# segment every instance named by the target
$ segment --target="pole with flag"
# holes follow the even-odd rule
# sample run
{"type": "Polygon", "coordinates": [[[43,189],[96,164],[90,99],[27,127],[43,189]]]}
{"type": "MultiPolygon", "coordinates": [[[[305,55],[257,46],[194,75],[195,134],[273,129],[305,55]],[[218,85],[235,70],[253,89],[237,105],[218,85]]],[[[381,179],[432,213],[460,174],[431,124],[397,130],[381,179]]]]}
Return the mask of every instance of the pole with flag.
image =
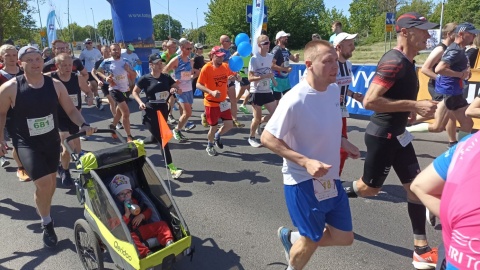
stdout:
{"type": "Polygon", "coordinates": [[[162,142],[162,150],[165,146],[173,136],[173,134],[168,125],[160,110],[158,110],[157,113],[158,122],[160,131],[160,135],[162,142]]]}
{"type": "Polygon", "coordinates": [[[251,37],[252,53],[254,54],[258,53],[257,39],[260,35],[261,34],[264,17],[264,0],[253,0],[252,7],[252,12],[251,33],[251,37]]]}
{"type": "Polygon", "coordinates": [[[46,31],[47,29],[48,44],[51,45],[53,41],[57,39],[55,23],[55,10],[53,6],[52,6],[47,18],[46,31]]]}

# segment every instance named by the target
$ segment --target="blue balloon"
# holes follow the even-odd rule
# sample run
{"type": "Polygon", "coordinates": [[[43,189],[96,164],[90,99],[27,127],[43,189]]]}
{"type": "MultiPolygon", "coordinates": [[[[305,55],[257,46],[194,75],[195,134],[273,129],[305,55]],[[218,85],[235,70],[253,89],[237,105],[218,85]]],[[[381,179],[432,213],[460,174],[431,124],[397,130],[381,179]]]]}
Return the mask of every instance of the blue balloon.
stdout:
{"type": "Polygon", "coordinates": [[[237,48],[237,52],[241,55],[239,56],[245,57],[250,56],[250,55],[252,52],[252,47],[250,43],[248,42],[243,42],[239,44],[237,48]]]}
{"type": "Polygon", "coordinates": [[[242,33],[238,34],[235,38],[235,45],[238,47],[241,43],[247,41],[245,42],[249,42],[250,40],[249,36],[245,33],[242,33]]]}
{"type": "Polygon", "coordinates": [[[230,58],[228,64],[229,64],[229,68],[234,72],[236,72],[240,71],[243,67],[243,59],[239,56],[234,56],[230,58]]]}

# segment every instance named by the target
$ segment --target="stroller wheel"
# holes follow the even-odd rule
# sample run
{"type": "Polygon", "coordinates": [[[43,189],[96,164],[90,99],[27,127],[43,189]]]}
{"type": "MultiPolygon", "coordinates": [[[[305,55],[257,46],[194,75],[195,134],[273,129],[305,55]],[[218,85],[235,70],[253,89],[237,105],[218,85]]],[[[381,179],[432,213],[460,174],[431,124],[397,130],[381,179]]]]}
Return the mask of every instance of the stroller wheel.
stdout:
{"type": "Polygon", "coordinates": [[[75,222],[74,229],[76,250],[83,265],[84,269],[91,270],[97,269],[100,270],[104,269],[103,259],[98,241],[96,235],[90,227],[87,221],[83,219],[79,219],[75,222]]]}

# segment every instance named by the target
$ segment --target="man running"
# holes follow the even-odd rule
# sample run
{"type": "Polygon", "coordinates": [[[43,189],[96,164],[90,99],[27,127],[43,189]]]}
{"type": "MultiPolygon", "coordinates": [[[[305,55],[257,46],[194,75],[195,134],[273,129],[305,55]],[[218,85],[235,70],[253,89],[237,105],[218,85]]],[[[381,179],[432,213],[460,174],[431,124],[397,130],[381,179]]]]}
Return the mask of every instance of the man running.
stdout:
{"type": "MultiPolygon", "coordinates": [[[[116,110],[116,104],[109,92],[109,85],[107,81],[103,80],[97,76],[97,71],[100,66],[101,63],[106,59],[112,58],[111,57],[111,51],[109,46],[108,45],[104,45],[101,49],[102,54],[103,58],[95,62],[94,68],[91,73],[95,80],[97,80],[97,84],[101,87],[102,92],[105,98],[107,98],[111,112],[112,112],[112,116],[115,116],[116,110]]],[[[104,64],[105,68],[104,69],[106,70],[110,70],[110,66],[111,62],[109,61],[104,64]]],[[[106,74],[107,76],[110,74],[106,74]]]]}
{"type": "Polygon", "coordinates": [[[228,86],[229,81],[235,78],[235,74],[229,69],[227,64],[223,62],[225,54],[218,45],[211,49],[210,56],[212,61],[208,62],[201,70],[197,83],[197,88],[205,93],[204,98],[205,113],[206,119],[210,127],[208,134],[208,142],[206,150],[209,156],[213,156],[217,155],[214,145],[223,150],[223,144],[221,141],[221,135],[223,135],[233,127],[232,114],[231,116],[230,104],[227,100],[228,86]],[[221,118],[223,122],[223,126],[218,129],[218,121],[221,118]]]}
{"type": "Polygon", "coordinates": [[[93,43],[91,39],[87,38],[84,43],[86,48],[80,52],[79,58],[83,63],[88,73],[88,83],[92,93],[95,97],[97,106],[99,110],[103,110],[103,105],[100,98],[98,94],[98,84],[96,80],[92,75],[92,71],[96,62],[102,58],[102,54],[97,48],[93,47],[93,43]]]}
{"type": "Polygon", "coordinates": [[[261,140],[263,145],[284,159],[282,168],[283,176],[285,199],[290,216],[294,225],[300,231],[289,233],[296,239],[289,239],[288,229],[281,227],[277,232],[284,246],[288,263],[288,270],[302,270],[318,247],[333,246],[347,246],[352,244],[354,238],[352,230],[352,222],[348,199],[341,186],[339,175],[340,147],[344,148],[353,158],[358,158],[360,154],[359,150],[341,135],[340,89],[335,83],[338,68],[337,63],[337,55],[328,41],[311,41],[306,45],[304,53],[306,66],[308,70],[306,79],[298,84],[282,99],[262,134],[261,140]],[[307,128],[299,128],[299,123],[308,123],[307,128]]]}
{"type": "Polygon", "coordinates": [[[282,30],[276,34],[276,45],[271,52],[274,56],[275,61],[273,67],[275,80],[277,83],[277,85],[272,85],[273,93],[275,98],[277,102],[281,99],[282,95],[286,94],[291,88],[291,87],[288,75],[292,69],[290,66],[290,61],[295,62],[299,62],[299,54],[292,55],[286,47],[288,44],[288,37],[291,35],[282,30]]]}
{"type": "Polygon", "coordinates": [[[28,174],[34,182],[36,189],[34,195],[37,211],[41,218],[43,231],[43,242],[48,247],[54,247],[57,243],[57,237],[54,230],[54,222],[50,215],[51,202],[56,188],[56,173],[59,159],[60,147],[60,138],[58,133],[57,112],[58,105],[60,104],[71,120],[90,136],[96,129],[89,126],[80,113],[74,106],[63,84],[56,80],[42,74],[43,59],[39,50],[31,46],[26,46],[21,48],[18,54],[18,62],[25,73],[3,84],[0,88],[0,152],[5,153],[3,134],[6,114],[9,108],[13,107],[15,111],[12,120],[14,128],[13,143],[18,153],[19,158],[28,174]]]}
{"type": "Polygon", "coordinates": [[[365,142],[367,150],[364,166],[363,177],[353,182],[344,182],[343,186],[349,197],[365,197],[378,195],[387,177],[392,165],[407,193],[407,209],[412,226],[414,242],[413,263],[417,269],[428,269],[437,263],[437,249],[429,246],[427,241],[425,225],[426,219],[426,209],[415,194],[410,191],[410,184],[421,170],[412,144],[413,136],[405,129],[409,117],[414,117],[418,114],[425,116],[433,116],[438,102],[429,100],[417,101],[418,87],[418,81],[415,64],[413,60],[419,51],[426,49],[426,41],[430,36],[427,29],[438,27],[438,24],[428,22],[423,16],[415,12],[409,12],[398,17],[396,26],[397,38],[397,46],[385,54],[379,62],[375,75],[363,101],[364,107],[375,112],[365,131],[365,142]]]}
{"type": "Polygon", "coordinates": [[[121,49],[118,43],[112,43],[110,46],[112,58],[104,59],[97,70],[97,76],[100,76],[104,80],[108,82],[110,94],[116,103],[116,112],[114,115],[112,123],[109,126],[109,128],[115,130],[120,118],[122,118],[122,123],[126,133],[128,143],[134,140],[133,136],[131,134],[129,117],[130,113],[129,108],[126,102],[127,97],[127,93],[129,90],[129,85],[128,76],[136,76],[136,73],[127,61],[121,58],[121,49]]]}
{"type": "MultiPolygon", "coordinates": [[[[168,63],[174,58],[177,56],[176,49],[177,51],[177,45],[173,40],[169,40],[166,44],[166,48],[161,55],[162,60],[166,63],[168,63]]],[[[174,97],[169,98],[169,117],[168,121],[170,124],[174,124],[178,121],[174,118],[171,112],[173,108],[176,101],[174,97]]],[[[172,70],[169,74],[171,75],[174,74],[172,70]]],[[[177,78],[173,77],[174,81],[177,78]]]]}

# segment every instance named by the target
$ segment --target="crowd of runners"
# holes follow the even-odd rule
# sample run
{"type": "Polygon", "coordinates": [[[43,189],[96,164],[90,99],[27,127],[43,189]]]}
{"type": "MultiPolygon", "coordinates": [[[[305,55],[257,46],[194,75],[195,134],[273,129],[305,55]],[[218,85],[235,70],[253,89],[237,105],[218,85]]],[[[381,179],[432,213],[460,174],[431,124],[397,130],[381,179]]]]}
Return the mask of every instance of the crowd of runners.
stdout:
{"type": "Polygon", "coordinates": [[[282,170],[287,208],[296,231],[280,226],[278,236],[284,247],[289,270],[304,268],[317,247],[350,245],[353,241],[353,228],[348,198],[375,196],[380,192],[392,165],[407,193],[407,210],[413,233],[413,266],[418,269],[472,269],[479,257],[480,204],[468,204],[480,190],[475,184],[477,135],[469,135],[473,127],[472,117],[479,117],[480,97],[470,105],[463,96],[464,84],[471,76],[471,63],[464,49],[473,43],[480,47],[480,32],[471,23],[447,24],[442,29],[443,40],[431,53],[421,70],[430,78],[429,89],[433,99],[417,101],[418,83],[414,57],[425,48],[429,35],[427,30],[438,26],[417,13],[410,12],[397,17],[397,45],[380,59],[374,78],[365,95],[351,91],[352,65],[349,60],[354,52],[357,35],[343,32],[338,21],[331,26],[334,33],[328,42],[315,33],[304,49],[305,75],[292,89],[289,79],[290,63],[299,61],[299,54],[291,54],[287,47],[290,34],[282,30],[271,38],[264,32],[256,39],[257,53],[243,58],[243,69],[234,73],[227,64],[230,58],[238,54],[231,49],[232,43],[230,36],[222,35],[218,44],[205,53],[203,44],[191,42],[185,39],[164,41],[161,52],[148,56],[149,73],[136,79],[135,66],[142,64],[132,45],[114,44],[95,47],[90,39],[85,40],[85,48],[77,58],[73,56],[66,42],[55,39],[50,50],[40,51],[31,45],[18,49],[9,43],[0,47],[2,66],[0,73],[0,159],[2,167],[16,165],[19,181],[33,181],[35,185],[35,203],[42,222],[44,244],[50,248],[58,243],[50,210],[58,173],[63,185],[70,187],[73,183],[69,172],[70,155],[61,142],[70,135],[83,131],[88,135],[71,141],[71,146],[78,155],[82,151],[81,140],[87,140],[96,130],[81,116],[82,105],[95,106],[101,111],[107,104],[113,117],[108,129],[124,129],[128,142],[135,140],[135,130],[131,129],[129,101],[135,100],[143,113],[142,122],[152,134],[144,142],[162,144],[165,163],[174,179],[181,177],[183,170],[175,166],[168,142],[162,143],[160,117],[171,125],[174,139],[180,143],[188,141],[187,133],[196,127],[191,118],[195,91],[202,91],[204,107],[200,116],[202,125],[208,128],[205,148],[208,156],[216,156],[224,147],[222,137],[233,130],[246,127],[237,118],[238,111],[252,115],[248,143],[255,148],[264,146],[284,158],[282,170]],[[360,150],[348,141],[346,104],[349,97],[363,103],[365,108],[374,111],[365,133],[366,155],[362,176],[356,182],[339,181],[346,159],[360,157],[360,150]],[[440,132],[447,128],[450,149],[422,172],[415,153],[410,132],[440,132]],[[439,256],[437,248],[430,247],[426,235],[426,222],[435,223],[435,216],[442,218],[444,246],[448,253],[439,256]],[[5,158],[8,149],[12,148],[13,165],[5,158]],[[433,124],[420,123],[427,119],[434,119],[433,124]],[[310,129],[306,133],[298,124],[305,125],[310,129]],[[176,120],[172,113],[176,110],[180,113],[176,120]],[[460,235],[469,245],[458,241],[460,235]],[[457,135],[456,120],[461,124],[457,135]]]}

